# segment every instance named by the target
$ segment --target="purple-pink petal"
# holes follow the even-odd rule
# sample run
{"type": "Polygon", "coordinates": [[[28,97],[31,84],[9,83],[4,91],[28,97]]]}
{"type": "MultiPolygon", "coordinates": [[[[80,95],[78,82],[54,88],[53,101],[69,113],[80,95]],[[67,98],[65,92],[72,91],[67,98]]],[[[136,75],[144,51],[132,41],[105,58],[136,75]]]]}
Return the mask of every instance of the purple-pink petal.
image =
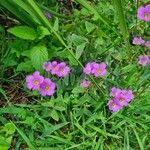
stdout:
{"type": "Polygon", "coordinates": [[[138,63],[143,66],[145,66],[149,64],[150,64],[150,59],[148,55],[144,55],[142,56],[143,55],[139,56],[139,58],[138,63]]]}
{"type": "Polygon", "coordinates": [[[90,86],[90,81],[86,80],[83,80],[80,85],[81,87],[86,88],[90,86]]]}
{"type": "Polygon", "coordinates": [[[109,100],[108,104],[107,104],[109,108],[110,111],[114,112],[118,112],[122,107],[122,106],[118,104],[115,100],[109,100]]]}

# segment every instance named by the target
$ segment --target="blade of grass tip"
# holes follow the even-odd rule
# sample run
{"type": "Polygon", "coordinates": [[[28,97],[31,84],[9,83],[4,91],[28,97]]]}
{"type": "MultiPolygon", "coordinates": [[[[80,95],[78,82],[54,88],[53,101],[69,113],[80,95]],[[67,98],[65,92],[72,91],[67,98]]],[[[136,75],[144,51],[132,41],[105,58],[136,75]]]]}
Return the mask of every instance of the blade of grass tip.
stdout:
{"type": "Polygon", "coordinates": [[[17,126],[11,121],[11,122],[14,126],[18,132],[27,144],[29,147],[30,148],[32,149],[30,150],[35,150],[37,149],[33,146],[28,138],[17,126]]]}
{"type": "Polygon", "coordinates": [[[29,25],[29,26],[33,26],[34,25],[35,27],[36,23],[31,19],[30,15],[23,11],[21,10],[23,9],[18,9],[17,5],[11,1],[10,0],[6,0],[4,1],[0,1],[0,5],[8,10],[23,22],[29,25]]]}
{"type": "Polygon", "coordinates": [[[124,146],[125,144],[124,149],[126,150],[130,150],[129,139],[128,130],[126,126],[125,131],[125,136],[124,134],[125,138],[125,141],[124,146]]]}
{"type": "Polygon", "coordinates": [[[127,37],[129,32],[128,31],[126,22],[123,10],[122,1],[120,0],[113,0],[113,3],[118,17],[119,25],[120,23],[120,28],[122,32],[124,38],[126,39],[127,37]]]}
{"type": "Polygon", "coordinates": [[[140,139],[138,134],[134,128],[133,129],[133,130],[137,139],[139,146],[141,150],[144,150],[144,148],[141,140],[140,139]]]}
{"type": "Polygon", "coordinates": [[[12,0],[13,3],[15,3],[21,8],[28,13],[29,13],[32,19],[39,24],[40,24],[40,20],[38,20],[38,19],[34,13],[33,13],[31,8],[24,2],[21,0],[15,1],[17,0],[12,0]]]}
{"type": "MultiPolygon", "coordinates": [[[[47,28],[53,32],[54,34],[59,40],[62,44],[68,51],[77,62],[83,69],[83,66],[81,62],[77,59],[73,52],[67,45],[62,38],[53,28],[47,19],[42,12],[38,6],[34,1],[35,0],[27,0],[27,1],[33,9],[39,18],[47,28]]],[[[101,92],[104,94],[103,90],[102,89],[97,83],[90,75],[89,77],[101,92]]]]}
{"type": "Polygon", "coordinates": [[[76,2],[82,5],[88,10],[91,12],[98,18],[111,30],[118,35],[118,33],[112,28],[113,27],[108,24],[110,23],[107,23],[107,21],[103,19],[103,18],[97,11],[97,10],[88,3],[86,2],[88,1],[82,0],[76,0],[76,2]]]}

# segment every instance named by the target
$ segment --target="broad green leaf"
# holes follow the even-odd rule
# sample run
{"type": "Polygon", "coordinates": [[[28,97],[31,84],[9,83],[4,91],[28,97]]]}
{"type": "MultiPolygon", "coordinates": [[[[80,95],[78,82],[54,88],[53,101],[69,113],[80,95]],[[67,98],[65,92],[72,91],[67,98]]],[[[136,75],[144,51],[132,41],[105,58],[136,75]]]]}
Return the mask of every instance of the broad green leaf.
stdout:
{"type": "Polygon", "coordinates": [[[70,38],[71,42],[72,42],[77,46],[87,42],[89,41],[84,37],[74,34],[72,34],[70,38]]]}
{"type": "Polygon", "coordinates": [[[79,86],[75,87],[72,91],[72,93],[76,94],[80,93],[84,93],[84,89],[82,87],[79,86]]]}
{"type": "Polygon", "coordinates": [[[81,56],[83,52],[86,45],[86,43],[81,43],[83,44],[78,45],[76,49],[76,57],[78,60],[81,56]]]}
{"type": "Polygon", "coordinates": [[[86,29],[88,34],[93,31],[96,27],[96,25],[91,23],[87,21],[86,20],[85,25],[86,29]]]}
{"type": "Polygon", "coordinates": [[[48,35],[50,35],[50,31],[46,28],[42,26],[38,26],[40,27],[37,27],[37,31],[39,36],[38,38],[41,39],[48,35]]]}
{"type": "Polygon", "coordinates": [[[9,28],[7,31],[12,34],[16,36],[17,37],[21,38],[22,39],[29,40],[33,40],[37,38],[37,33],[33,28],[26,26],[14,26],[16,27],[9,28]]]}
{"type": "Polygon", "coordinates": [[[32,64],[36,70],[43,72],[41,71],[43,71],[42,66],[44,62],[48,60],[48,52],[46,47],[42,45],[38,45],[34,47],[31,49],[31,58],[32,64]]]}
{"type": "Polygon", "coordinates": [[[33,65],[32,67],[32,62],[31,61],[28,61],[20,63],[17,67],[17,70],[15,71],[21,71],[30,72],[34,70],[33,65]]]}
{"type": "Polygon", "coordinates": [[[58,121],[59,119],[59,117],[57,112],[54,108],[51,113],[51,117],[55,120],[58,121]]]}

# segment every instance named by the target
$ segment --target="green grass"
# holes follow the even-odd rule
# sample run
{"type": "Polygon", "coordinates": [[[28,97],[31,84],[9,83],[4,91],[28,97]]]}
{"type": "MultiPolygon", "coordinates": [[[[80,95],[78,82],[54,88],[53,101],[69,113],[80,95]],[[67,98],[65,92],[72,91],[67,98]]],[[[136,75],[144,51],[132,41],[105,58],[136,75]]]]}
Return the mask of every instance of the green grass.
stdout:
{"type": "MultiPolygon", "coordinates": [[[[4,150],[11,149],[20,150],[18,149],[49,150],[150,150],[150,94],[149,96],[150,88],[150,67],[142,67],[137,64],[138,56],[142,54],[150,54],[144,46],[136,46],[132,45],[133,33],[141,36],[147,40],[150,38],[149,27],[148,23],[139,21],[139,19],[137,24],[135,15],[137,10],[137,4],[133,1],[128,1],[114,0],[113,2],[99,1],[90,2],[85,0],[77,0],[72,3],[72,11],[68,7],[69,3],[61,4],[53,0],[51,2],[47,1],[22,0],[16,1],[5,0],[0,2],[0,13],[4,16],[13,24],[7,27],[3,25],[0,26],[0,104],[0,149],[4,150]],[[25,82],[25,76],[30,74],[38,68],[41,69],[41,64],[47,60],[55,60],[64,61],[72,68],[69,77],[59,79],[55,77],[48,76],[57,83],[57,90],[53,97],[41,97],[38,92],[29,91],[26,87],[25,82]],[[126,107],[116,113],[110,112],[107,105],[110,98],[109,94],[110,90],[113,86],[124,89],[132,89],[136,98],[126,107]],[[90,76],[85,76],[82,72],[83,65],[90,61],[106,62],[108,74],[103,78],[94,78],[90,76]],[[91,88],[87,89],[82,89],[79,84],[84,78],[89,79],[93,84],[91,88]],[[42,12],[46,10],[54,16],[49,21],[42,12]],[[70,13],[62,12],[59,11],[63,9],[70,13]]],[[[145,3],[138,2],[139,7],[145,3]]],[[[41,72],[44,76],[48,75],[42,71],[41,72]]]]}

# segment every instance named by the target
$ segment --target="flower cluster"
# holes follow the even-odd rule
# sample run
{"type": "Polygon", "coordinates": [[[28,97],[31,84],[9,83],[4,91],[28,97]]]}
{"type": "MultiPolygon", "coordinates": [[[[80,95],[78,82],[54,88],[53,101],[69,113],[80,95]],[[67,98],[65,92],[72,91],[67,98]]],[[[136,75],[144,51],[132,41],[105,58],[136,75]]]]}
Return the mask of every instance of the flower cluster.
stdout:
{"type": "Polygon", "coordinates": [[[150,22],[150,4],[144,7],[139,7],[138,10],[137,15],[138,19],[143,20],[147,22],[150,22]]]}
{"type": "Polygon", "coordinates": [[[102,76],[106,75],[107,71],[106,69],[106,65],[107,64],[103,63],[89,62],[89,64],[88,62],[84,68],[83,72],[86,74],[90,75],[94,75],[96,77],[102,76]]]}
{"type": "Polygon", "coordinates": [[[59,77],[64,77],[68,75],[70,71],[70,69],[64,62],[58,63],[57,61],[54,61],[50,62],[45,62],[43,65],[43,69],[48,72],[52,74],[53,75],[57,75],[59,77]]]}
{"type": "Polygon", "coordinates": [[[143,39],[141,38],[143,37],[134,37],[132,43],[135,45],[145,45],[149,50],[150,48],[150,41],[146,41],[143,39]]]}
{"type": "Polygon", "coordinates": [[[109,99],[108,105],[109,109],[113,112],[117,112],[124,107],[127,106],[130,101],[134,99],[134,96],[132,91],[130,90],[122,90],[118,88],[114,87],[111,89],[110,96],[114,97],[110,100],[109,99]]]}
{"type": "Polygon", "coordinates": [[[37,71],[35,72],[31,75],[28,75],[26,78],[26,80],[27,88],[31,90],[36,90],[40,91],[41,95],[44,96],[48,95],[49,96],[53,95],[55,91],[56,86],[54,82],[53,82],[48,78],[44,78],[43,76],[39,75],[41,74],[37,71]]]}
{"type": "Polygon", "coordinates": [[[133,41],[131,42],[135,45],[141,45],[145,44],[145,41],[141,38],[143,37],[134,37],[133,41]]]}
{"type": "Polygon", "coordinates": [[[150,59],[148,55],[140,55],[139,58],[138,63],[143,66],[149,65],[150,63],[150,59]]]}

